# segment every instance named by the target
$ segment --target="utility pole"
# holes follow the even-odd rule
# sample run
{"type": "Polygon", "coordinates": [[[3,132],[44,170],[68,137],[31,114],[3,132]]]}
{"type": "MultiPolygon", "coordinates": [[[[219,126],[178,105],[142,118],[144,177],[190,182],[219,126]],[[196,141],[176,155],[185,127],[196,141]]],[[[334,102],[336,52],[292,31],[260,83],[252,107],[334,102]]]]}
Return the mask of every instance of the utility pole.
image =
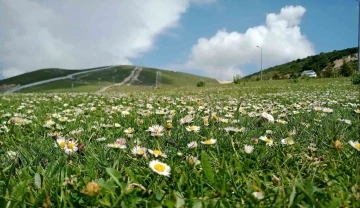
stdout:
{"type": "Polygon", "coordinates": [[[261,49],[261,71],[260,78],[262,81],[262,47],[258,46],[257,47],[261,49]]]}
{"type": "Polygon", "coordinates": [[[73,94],[74,91],[74,82],[72,78],[71,82],[72,80],[71,85],[71,90],[73,94]]]}
{"type": "Polygon", "coordinates": [[[99,91],[101,89],[100,84],[100,82],[101,78],[98,78],[98,83],[99,91]]]}

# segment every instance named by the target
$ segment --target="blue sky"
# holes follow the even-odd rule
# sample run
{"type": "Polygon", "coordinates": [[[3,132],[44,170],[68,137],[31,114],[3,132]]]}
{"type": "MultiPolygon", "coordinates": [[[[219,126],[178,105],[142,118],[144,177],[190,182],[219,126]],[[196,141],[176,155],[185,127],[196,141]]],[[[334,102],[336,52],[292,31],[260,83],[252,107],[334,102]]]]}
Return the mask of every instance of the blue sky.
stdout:
{"type": "MultiPolygon", "coordinates": [[[[188,58],[191,51],[191,47],[196,44],[199,37],[211,37],[220,29],[225,28],[229,31],[245,32],[248,28],[264,24],[266,14],[271,13],[278,13],[281,8],[288,5],[300,5],[306,8],[306,12],[301,21],[301,31],[313,44],[316,54],[323,52],[327,52],[357,46],[357,26],[358,10],[356,1],[340,0],[278,0],[274,1],[266,0],[224,0],[210,4],[191,7],[182,18],[179,27],[168,32],[168,34],[162,35],[156,40],[156,48],[138,59],[134,59],[134,63],[161,68],[168,68],[172,63],[180,64],[184,63],[188,58]]],[[[250,65],[249,67],[256,71],[256,66],[250,65]]]]}
{"type": "Polygon", "coordinates": [[[263,47],[263,60],[265,68],[310,55],[357,46],[358,3],[354,0],[176,0],[166,1],[150,0],[140,3],[130,0],[86,1],[88,0],[67,1],[14,0],[0,0],[0,72],[0,79],[43,68],[55,67],[73,69],[79,69],[114,64],[130,64],[183,71],[221,79],[229,79],[236,74],[246,75],[260,70],[260,51],[257,45],[263,47]]]}

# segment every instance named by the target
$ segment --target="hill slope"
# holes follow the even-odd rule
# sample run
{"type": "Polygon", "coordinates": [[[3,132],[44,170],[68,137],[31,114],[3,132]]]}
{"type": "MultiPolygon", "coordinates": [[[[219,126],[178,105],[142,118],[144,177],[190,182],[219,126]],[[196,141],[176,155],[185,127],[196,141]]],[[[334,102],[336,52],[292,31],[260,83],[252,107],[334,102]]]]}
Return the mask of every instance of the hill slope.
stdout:
{"type": "MultiPolygon", "coordinates": [[[[24,85],[49,79],[64,77],[62,80],[56,80],[46,83],[22,89],[18,92],[70,92],[72,84],[74,85],[74,92],[95,92],[105,87],[111,86],[114,84],[118,84],[122,82],[131,75],[132,71],[137,67],[128,65],[122,65],[120,66],[104,67],[94,68],[96,69],[100,69],[100,71],[89,71],[95,69],[76,70],[54,69],[44,69],[28,73],[0,81],[0,86],[5,84],[24,85]],[[78,75],[79,72],[87,72],[78,75]],[[72,79],[67,76],[71,75],[72,79]]],[[[130,84],[139,87],[145,87],[150,88],[155,85],[157,71],[161,71],[159,79],[162,86],[168,86],[173,87],[195,85],[200,80],[204,80],[206,83],[213,84],[219,83],[214,79],[199,76],[186,73],[155,69],[156,68],[143,68],[140,72],[135,80],[133,80],[130,84]]],[[[126,86],[129,85],[129,82],[125,82],[126,86]]]]}
{"type": "MultiPolygon", "coordinates": [[[[358,49],[357,46],[353,48],[349,48],[342,50],[335,50],[332,52],[325,53],[321,53],[317,55],[311,56],[306,57],[308,58],[298,59],[291,62],[276,66],[263,70],[263,79],[267,79],[272,78],[276,73],[281,77],[287,75],[294,74],[298,74],[305,70],[314,70],[319,76],[325,67],[331,68],[335,67],[335,61],[340,60],[345,57],[352,56],[357,53],[358,49]]],[[[255,73],[244,77],[246,79],[255,79],[260,76],[260,71],[255,73]]],[[[355,66],[358,61],[350,61],[351,65],[355,66]]]]}

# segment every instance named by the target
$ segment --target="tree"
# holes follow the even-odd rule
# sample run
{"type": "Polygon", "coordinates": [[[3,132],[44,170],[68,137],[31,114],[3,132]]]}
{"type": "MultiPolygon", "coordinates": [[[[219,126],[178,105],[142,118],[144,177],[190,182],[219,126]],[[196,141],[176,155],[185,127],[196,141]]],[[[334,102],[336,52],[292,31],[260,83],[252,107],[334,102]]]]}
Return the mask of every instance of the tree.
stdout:
{"type": "Polygon", "coordinates": [[[236,84],[240,84],[240,83],[242,76],[238,74],[234,76],[233,77],[233,83],[236,84]]]}
{"type": "Polygon", "coordinates": [[[280,77],[278,73],[275,73],[272,78],[275,80],[281,79],[280,78],[280,77]]]}
{"type": "Polygon", "coordinates": [[[340,68],[340,74],[345,77],[348,77],[352,75],[354,71],[354,70],[351,65],[344,60],[343,64],[340,68]]]}

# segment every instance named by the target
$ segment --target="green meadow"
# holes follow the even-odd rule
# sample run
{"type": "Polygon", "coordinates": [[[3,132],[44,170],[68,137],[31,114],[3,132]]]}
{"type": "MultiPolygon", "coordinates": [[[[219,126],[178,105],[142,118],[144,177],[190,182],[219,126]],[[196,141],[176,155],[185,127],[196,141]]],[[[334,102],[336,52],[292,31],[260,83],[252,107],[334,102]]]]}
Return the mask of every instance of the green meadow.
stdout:
{"type": "MultiPolygon", "coordinates": [[[[0,96],[0,207],[224,207],[360,207],[360,95],[359,86],[352,85],[349,78],[302,80],[298,82],[286,80],[244,81],[239,84],[220,85],[207,82],[204,87],[197,87],[193,84],[170,86],[163,84],[157,89],[135,85],[115,87],[104,93],[62,93],[60,88],[49,93],[19,93],[0,96]]],[[[174,72],[163,72],[163,82],[175,83],[166,75],[174,72]]],[[[185,77],[176,83],[190,81],[185,77]]]]}

